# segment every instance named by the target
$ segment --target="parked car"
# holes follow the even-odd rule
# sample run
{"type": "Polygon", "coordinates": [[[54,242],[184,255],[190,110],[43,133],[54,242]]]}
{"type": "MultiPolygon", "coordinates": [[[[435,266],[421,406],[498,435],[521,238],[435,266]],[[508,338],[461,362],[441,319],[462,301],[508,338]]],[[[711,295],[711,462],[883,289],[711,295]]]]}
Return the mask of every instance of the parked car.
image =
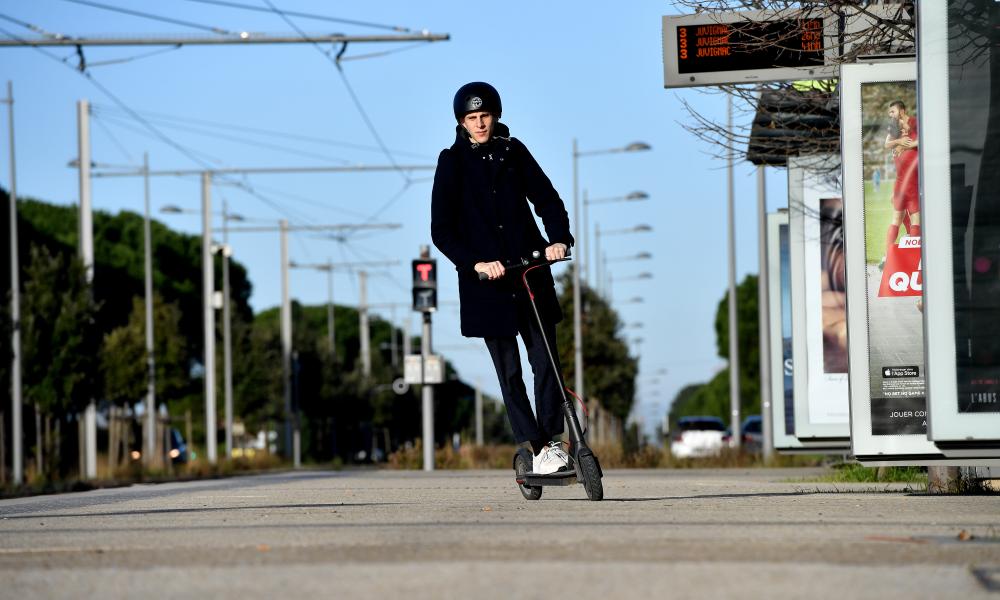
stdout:
{"type": "Polygon", "coordinates": [[[726,428],[722,420],[717,417],[705,416],[680,417],[677,424],[678,430],[671,442],[670,449],[673,456],[677,458],[692,458],[712,456],[718,455],[724,447],[723,438],[726,428]]]}
{"type": "MultiPolygon", "coordinates": [[[[762,419],[760,415],[750,415],[744,419],[741,425],[741,446],[744,451],[757,454],[762,451],[763,444],[762,419]]],[[[735,442],[732,438],[730,429],[727,428],[723,441],[725,446],[731,448],[735,448],[735,442]]]]}
{"type": "Polygon", "coordinates": [[[751,415],[746,418],[741,425],[742,441],[742,446],[746,451],[754,453],[761,453],[763,445],[762,419],[760,415],[751,415]]]}

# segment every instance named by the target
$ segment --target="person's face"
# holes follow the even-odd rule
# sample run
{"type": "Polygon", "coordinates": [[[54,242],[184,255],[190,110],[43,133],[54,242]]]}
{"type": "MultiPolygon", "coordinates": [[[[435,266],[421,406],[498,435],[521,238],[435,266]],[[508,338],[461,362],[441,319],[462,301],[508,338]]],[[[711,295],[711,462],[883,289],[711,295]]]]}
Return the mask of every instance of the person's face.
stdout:
{"type": "Polygon", "coordinates": [[[462,123],[472,139],[477,143],[485,143],[490,139],[494,126],[495,120],[491,113],[483,111],[478,111],[467,114],[463,119],[462,123]]]}
{"type": "Polygon", "coordinates": [[[898,105],[894,105],[889,108],[888,113],[889,118],[896,120],[900,120],[901,114],[900,108],[898,105]]]}

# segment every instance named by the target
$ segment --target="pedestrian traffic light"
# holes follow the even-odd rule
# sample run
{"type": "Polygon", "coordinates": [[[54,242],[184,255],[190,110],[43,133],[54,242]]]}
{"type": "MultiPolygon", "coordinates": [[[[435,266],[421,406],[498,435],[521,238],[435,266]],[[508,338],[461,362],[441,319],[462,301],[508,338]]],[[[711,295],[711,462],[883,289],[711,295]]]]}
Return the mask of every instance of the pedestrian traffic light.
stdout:
{"type": "Polygon", "coordinates": [[[413,286],[412,290],[413,302],[413,311],[431,312],[437,309],[436,259],[418,259],[412,261],[413,286]]]}

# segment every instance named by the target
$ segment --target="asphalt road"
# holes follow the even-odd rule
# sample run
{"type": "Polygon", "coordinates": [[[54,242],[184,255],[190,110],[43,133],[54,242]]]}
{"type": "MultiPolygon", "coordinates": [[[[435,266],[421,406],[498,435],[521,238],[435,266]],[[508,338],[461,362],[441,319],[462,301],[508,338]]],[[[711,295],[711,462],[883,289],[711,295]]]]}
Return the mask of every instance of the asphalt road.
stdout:
{"type": "Polygon", "coordinates": [[[817,472],[801,470],[607,471],[605,502],[588,502],[581,487],[547,488],[540,502],[523,501],[507,471],[467,472],[313,471],[196,482],[153,485],[0,501],[0,598],[306,598],[531,598],[535,597],[612,598],[717,597],[766,598],[1000,598],[1000,496],[948,497],[905,493],[898,485],[820,484],[805,481],[817,472]],[[959,540],[963,529],[973,539],[959,540]]]}

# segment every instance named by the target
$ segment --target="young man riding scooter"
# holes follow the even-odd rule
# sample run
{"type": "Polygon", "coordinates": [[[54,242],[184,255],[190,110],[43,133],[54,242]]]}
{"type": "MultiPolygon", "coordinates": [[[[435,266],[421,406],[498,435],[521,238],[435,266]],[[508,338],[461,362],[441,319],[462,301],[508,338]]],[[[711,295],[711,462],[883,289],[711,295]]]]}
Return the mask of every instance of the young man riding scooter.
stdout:
{"type": "Polygon", "coordinates": [[[563,319],[550,269],[546,266],[527,273],[545,331],[534,318],[525,289],[512,277],[505,278],[506,267],[543,248],[546,260],[564,259],[573,243],[566,208],[550,181],[522,142],[510,136],[509,128],[499,121],[502,109],[499,93],[488,83],[473,82],[460,87],[452,102],[457,123],[455,143],[440,152],[433,184],[431,232],[434,245],[455,265],[458,276],[462,335],[484,339],[496,369],[505,406],[517,443],[529,443],[533,452],[532,472],[543,475],[567,469],[568,457],[554,438],[564,432],[564,419],[560,382],[547,353],[542,334],[553,344],[555,363],[559,357],[555,346],[555,324],[563,319]],[[521,335],[534,376],[534,395],[537,418],[532,412],[523,379],[516,336],[521,335]],[[548,240],[541,235],[531,209],[542,219],[548,240]]]}

